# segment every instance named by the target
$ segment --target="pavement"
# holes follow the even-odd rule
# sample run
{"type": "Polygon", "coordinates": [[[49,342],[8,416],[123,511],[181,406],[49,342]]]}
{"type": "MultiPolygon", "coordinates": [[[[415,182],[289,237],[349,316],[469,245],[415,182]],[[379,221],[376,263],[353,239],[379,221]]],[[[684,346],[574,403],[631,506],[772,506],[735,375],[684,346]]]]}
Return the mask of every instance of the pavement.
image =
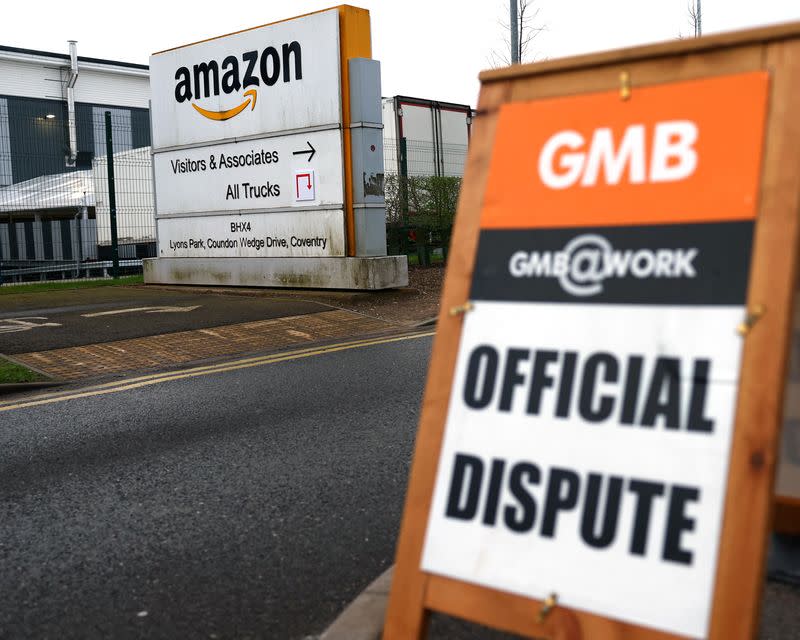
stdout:
{"type": "Polygon", "coordinates": [[[315,313],[218,326],[205,329],[188,330],[96,344],[16,354],[13,360],[56,379],[69,381],[135,372],[167,369],[189,364],[243,355],[278,351],[282,349],[351,337],[391,332],[398,330],[384,322],[342,310],[326,310],[315,313]]]}
{"type": "Polygon", "coordinates": [[[329,306],[303,300],[246,297],[233,295],[209,295],[187,290],[166,290],[121,286],[0,295],[0,353],[11,355],[129,339],[175,332],[290,316],[296,316],[330,310],[329,306]]]}
{"type": "MultiPolygon", "coordinates": [[[[398,298],[415,296],[415,289],[371,299],[370,294],[346,292],[277,292],[258,290],[200,290],[188,287],[156,288],[136,286],[70,290],[0,295],[0,353],[56,381],[69,382],[167,369],[247,354],[257,354],[351,337],[389,333],[408,328],[409,323],[380,318],[378,314],[338,308],[329,303],[339,303],[358,308],[396,307],[398,298]],[[327,302],[314,301],[315,296],[327,302]]],[[[5,393],[24,391],[32,387],[2,386],[5,393]]]]}

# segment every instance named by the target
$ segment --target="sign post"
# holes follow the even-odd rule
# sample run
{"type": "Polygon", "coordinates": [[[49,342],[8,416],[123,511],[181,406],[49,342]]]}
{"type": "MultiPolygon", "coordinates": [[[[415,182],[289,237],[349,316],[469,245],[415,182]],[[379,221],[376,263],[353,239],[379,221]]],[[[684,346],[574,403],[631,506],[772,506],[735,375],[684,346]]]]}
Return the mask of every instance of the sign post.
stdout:
{"type": "Polygon", "coordinates": [[[469,155],[401,531],[384,639],[422,638],[428,611],[439,611],[532,638],[749,638],[755,634],[775,471],[800,222],[800,129],[790,116],[800,107],[800,24],[484,72],[475,131],[469,155]]]}
{"type": "Polygon", "coordinates": [[[162,283],[291,286],[375,289],[407,285],[406,257],[386,256],[383,192],[365,197],[353,180],[383,184],[382,144],[362,134],[364,129],[380,131],[380,65],[372,60],[368,11],[344,5],[154,54],[151,59],[153,158],[156,199],[158,258],[145,262],[145,281],[162,283]]]}

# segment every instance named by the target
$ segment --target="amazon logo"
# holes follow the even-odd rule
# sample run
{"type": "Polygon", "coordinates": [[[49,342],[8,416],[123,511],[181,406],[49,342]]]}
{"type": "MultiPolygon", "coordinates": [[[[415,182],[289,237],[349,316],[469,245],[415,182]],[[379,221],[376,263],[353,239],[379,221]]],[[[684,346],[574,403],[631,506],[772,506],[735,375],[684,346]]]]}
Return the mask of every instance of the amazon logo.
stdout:
{"type": "Polygon", "coordinates": [[[193,65],[191,69],[187,66],[179,67],[174,74],[176,82],[174,96],[178,103],[190,102],[196,112],[209,119],[219,121],[229,120],[247,109],[254,110],[257,102],[257,88],[263,85],[267,87],[274,86],[281,78],[284,83],[302,79],[302,48],[298,41],[282,44],[280,49],[270,46],[260,52],[256,50],[244,52],[241,56],[229,55],[222,60],[221,65],[216,59],[193,65]],[[214,111],[206,109],[197,104],[197,101],[214,96],[236,94],[242,92],[242,102],[228,110],[214,111]]]}

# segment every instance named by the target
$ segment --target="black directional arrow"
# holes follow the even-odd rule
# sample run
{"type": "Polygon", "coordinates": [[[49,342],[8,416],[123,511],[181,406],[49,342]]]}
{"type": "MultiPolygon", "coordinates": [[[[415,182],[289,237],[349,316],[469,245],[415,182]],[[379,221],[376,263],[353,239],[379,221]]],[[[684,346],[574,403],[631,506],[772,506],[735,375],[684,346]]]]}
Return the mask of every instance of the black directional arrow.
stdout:
{"type": "Polygon", "coordinates": [[[297,151],[293,152],[293,155],[309,154],[308,161],[312,159],[316,151],[309,141],[305,141],[309,148],[310,149],[297,151]]]}

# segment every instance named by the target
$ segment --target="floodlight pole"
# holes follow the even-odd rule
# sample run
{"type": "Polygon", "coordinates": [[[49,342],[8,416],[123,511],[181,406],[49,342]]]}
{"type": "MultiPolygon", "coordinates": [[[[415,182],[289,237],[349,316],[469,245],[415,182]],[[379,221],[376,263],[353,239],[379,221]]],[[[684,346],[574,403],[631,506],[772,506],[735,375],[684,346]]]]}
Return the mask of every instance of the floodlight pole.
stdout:
{"type": "Polygon", "coordinates": [[[698,37],[702,35],[702,30],[701,7],[701,0],[697,0],[696,3],[696,35],[698,37]]]}
{"type": "Polygon", "coordinates": [[[119,277],[119,256],[117,226],[117,218],[114,169],[114,162],[111,111],[105,111],[105,126],[107,158],[107,174],[109,194],[109,204],[112,258],[112,277],[115,279],[119,277]]]}
{"type": "Polygon", "coordinates": [[[511,55],[511,64],[517,64],[520,62],[519,55],[518,9],[517,4],[517,0],[510,0],[510,33],[511,55]]]}

